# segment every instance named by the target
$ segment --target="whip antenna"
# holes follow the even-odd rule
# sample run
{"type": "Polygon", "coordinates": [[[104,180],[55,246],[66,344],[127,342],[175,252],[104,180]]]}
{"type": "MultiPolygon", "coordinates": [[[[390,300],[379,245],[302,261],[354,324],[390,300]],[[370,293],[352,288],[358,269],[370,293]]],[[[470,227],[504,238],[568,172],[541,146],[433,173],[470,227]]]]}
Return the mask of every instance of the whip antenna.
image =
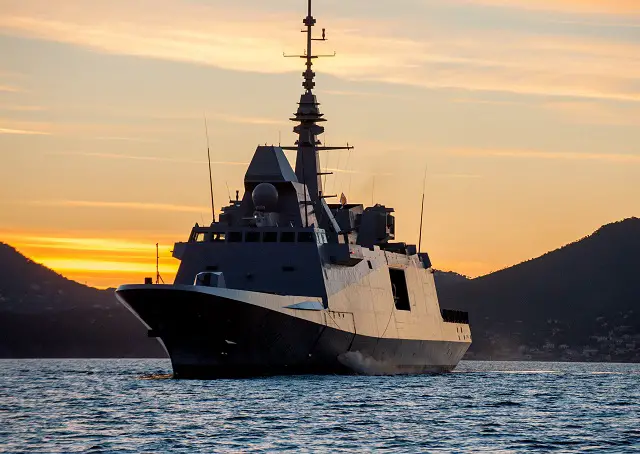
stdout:
{"type": "Polygon", "coordinates": [[[159,245],[160,244],[156,243],[156,284],[159,284],[160,282],[165,283],[160,274],[159,269],[159,245]]]}
{"type": "Polygon", "coordinates": [[[215,223],[215,216],[214,199],[213,190],[212,175],[211,162],[210,153],[209,138],[207,122],[206,115],[204,116],[205,130],[207,143],[208,165],[209,170],[210,188],[211,203],[212,215],[213,222],[215,223]]]}
{"type": "Polygon", "coordinates": [[[421,206],[420,227],[419,236],[418,253],[421,253],[421,245],[422,237],[423,223],[424,205],[425,195],[426,181],[427,171],[427,167],[425,164],[425,169],[423,183],[423,188],[421,206]]]}

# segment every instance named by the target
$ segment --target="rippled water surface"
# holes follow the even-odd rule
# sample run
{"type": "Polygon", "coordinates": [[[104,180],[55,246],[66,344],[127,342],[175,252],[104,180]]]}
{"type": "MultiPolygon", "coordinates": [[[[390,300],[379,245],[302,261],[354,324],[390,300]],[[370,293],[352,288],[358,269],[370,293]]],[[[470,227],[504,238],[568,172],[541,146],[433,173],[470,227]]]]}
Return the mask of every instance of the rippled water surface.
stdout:
{"type": "Polygon", "coordinates": [[[512,363],[463,362],[453,374],[426,376],[366,377],[314,376],[212,381],[184,381],[162,378],[171,371],[167,360],[0,360],[0,451],[89,452],[341,452],[362,451],[401,452],[516,452],[520,451],[595,452],[640,452],[640,365],[600,364],[512,363]]]}

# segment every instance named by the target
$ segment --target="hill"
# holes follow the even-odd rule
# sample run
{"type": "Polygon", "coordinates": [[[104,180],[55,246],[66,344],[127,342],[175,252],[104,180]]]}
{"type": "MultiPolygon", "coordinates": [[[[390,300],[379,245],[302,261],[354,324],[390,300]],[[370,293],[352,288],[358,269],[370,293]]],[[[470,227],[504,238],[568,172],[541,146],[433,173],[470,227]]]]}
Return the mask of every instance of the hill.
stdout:
{"type": "MultiPolygon", "coordinates": [[[[453,272],[435,272],[442,307],[469,311],[474,341],[466,359],[605,361],[640,361],[640,218],[630,218],[601,228],[587,237],[537,258],[479,278],[471,279],[453,272]]],[[[0,242],[0,357],[164,357],[164,352],[155,340],[147,338],[145,328],[133,315],[117,302],[112,290],[97,290],[69,280],[23,256],[10,246],[0,242]]]]}
{"type": "Polygon", "coordinates": [[[28,259],[6,244],[0,242],[0,351],[0,357],[162,357],[166,355],[156,340],[147,338],[145,327],[125,308],[117,302],[113,290],[97,290],[67,279],[51,270],[28,259]]]}
{"type": "Polygon", "coordinates": [[[439,287],[439,294],[442,306],[446,308],[458,308],[469,312],[472,326],[473,345],[466,358],[516,360],[523,359],[548,360],[640,361],[640,218],[631,218],[615,223],[606,225],[587,237],[537,258],[482,277],[439,287]]]}

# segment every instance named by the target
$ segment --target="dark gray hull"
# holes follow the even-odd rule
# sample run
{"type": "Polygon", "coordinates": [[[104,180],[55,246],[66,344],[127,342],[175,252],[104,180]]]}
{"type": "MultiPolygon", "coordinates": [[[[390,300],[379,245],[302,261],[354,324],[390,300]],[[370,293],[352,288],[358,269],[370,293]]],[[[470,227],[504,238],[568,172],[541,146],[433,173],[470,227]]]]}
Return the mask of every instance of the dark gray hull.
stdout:
{"type": "Polygon", "coordinates": [[[369,337],[337,329],[251,304],[204,293],[192,292],[166,287],[154,289],[119,289],[117,295],[150,329],[150,335],[161,339],[171,359],[175,378],[191,378],[195,379],[304,374],[416,374],[448,372],[455,368],[469,346],[469,342],[447,342],[428,340],[413,340],[369,337]]]}

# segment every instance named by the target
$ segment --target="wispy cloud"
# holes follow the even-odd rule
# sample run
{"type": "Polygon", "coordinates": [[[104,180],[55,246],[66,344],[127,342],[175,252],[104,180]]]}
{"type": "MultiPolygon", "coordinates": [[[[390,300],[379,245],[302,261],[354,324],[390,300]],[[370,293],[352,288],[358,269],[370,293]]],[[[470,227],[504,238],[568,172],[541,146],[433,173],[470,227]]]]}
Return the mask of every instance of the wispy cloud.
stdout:
{"type": "Polygon", "coordinates": [[[140,242],[116,238],[98,237],[77,237],[55,236],[45,233],[41,235],[33,235],[18,233],[13,233],[3,232],[3,240],[11,242],[13,245],[20,246],[26,245],[36,247],[56,249],[67,249],[87,251],[109,251],[132,252],[141,252],[150,250],[155,245],[140,242]]]}
{"type": "MultiPolygon", "coordinates": [[[[52,236],[45,234],[37,235],[3,232],[2,239],[18,249],[25,252],[32,259],[59,272],[70,271],[99,271],[104,270],[124,272],[143,271],[151,268],[151,259],[155,254],[155,243],[151,242],[147,243],[133,241],[119,238],[99,237],[80,237],[52,236]]],[[[174,272],[176,267],[174,263],[168,263],[164,260],[164,272],[174,272]]],[[[162,256],[166,258],[171,257],[167,246],[161,248],[162,256]]]]}
{"type": "Polygon", "coordinates": [[[478,157],[498,157],[528,159],[574,160],[583,161],[600,161],[616,163],[636,163],[640,164],[640,154],[605,153],[571,152],[557,152],[530,150],[504,150],[482,149],[453,149],[448,152],[455,155],[478,157]]]}
{"type": "Polygon", "coordinates": [[[160,271],[167,282],[171,281],[177,270],[178,262],[171,258],[171,246],[177,235],[166,236],[157,232],[147,232],[145,239],[131,239],[103,236],[87,236],[79,231],[75,237],[69,232],[64,235],[44,231],[34,232],[0,231],[0,239],[8,243],[33,260],[63,274],[67,277],[82,282],[87,282],[103,288],[133,281],[141,282],[143,276],[151,275],[155,270],[155,243],[160,240],[160,271]]]}
{"type": "MultiPolygon", "coordinates": [[[[117,137],[121,139],[134,139],[136,134],[151,134],[166,133],[170,131],[169,128],[156,125],[144,125],[127,123],[125,119],[118,123],[83,122],[65,121],[62,119],[55,121],[42,121],[20,120],[13,118],[9,115],[5,118],[0,118],[0,126],[5,132],[5,134],[34,134],[79,137],[107,140],[106,137],[117,137]],[[115,135],[107,135],[110,133],[115,135]]],[[[140,140],[146,140],[144,137],[140,140]]]]}
{"type": "Polygon", "coordinates": [[[4,104],[0,104],[0,111],[23,112],[41,112],[47,110],[44,106],[31,105],[18,105],[4,104]]]}
{"type": "Polygon", "coordinates": [[[75,208],[98,208],[117,209],[140,210],[178,212],[203,213],[209,210],[205,207],[152,203],[136,202],[117,202],[95,201],[69,200],[52,200],[48,201],[30,201],[32,205],[45,206],[75,208]]]}
{"type": "Polygon", "coordinates": [[[515,101],[502,101],[485,99],[471,98],[457,98],[452,100],[453,103],[462,104],[478,104],[483,105],[502,106],[525,105],[524,103],[520,103],[515,101]]]}
{"type": "Polygon", "coordinates": [[[0,83],[0,92],[5,92],[14,93],[23,92],[24,90],[18,87],[6,85],[1,85],[0,83]]]}
{"type": "MultiPolygon", "coordinates": [[[[365,80],[438,89],[447,88],[535,95],[619,100],[640,102],[640,92],[637,81],[640,77],[640,44],[584,37],[556,36],[518,31],[467,29],[462,32],[432,25],[423,29],[402,28],[393,22],[368,19],[364,22],[327,18],[332,24],[331,37],[339,46],[342,57],[322,63],[324,72],[349,80],[365,80]]],[[[101,52],[139,56],[209,65],[231,70],[276,73],[299,70],[299,61],[276,60],[283,49],[297,49],[300,43],[292,25],[298,16],[268,13],[256,7],[248,16],[244,10],[193,3],[187,4],[173,0],[162,0],[162,8],[149,1],[131,2],[116,0],[107,3],[97,2],[90,12],[76,0],[60,0],[60,6],[52,10],[50,3],[35,0],[26,4],[14,3],[0,19],[0,29],[8,33],[84,46],[101,52]]],[[[557,3],[573,8],[633,11],[637,2],[522,0],[515,1],[486,0],[486,4],[502,4],[531,8],[540,3],[550,7],[557,3]]],[[[227,121],[255,124],[277,124],[278,120],[228,116],[227,121]]]]}
{"type": "MultiPolygon", "coordinates": [[[[97,3],[91,11],[79,6],[81,2],[70,0],[60,0],[59,8],[51,9],[49,2],[36,1],[25,4],[14,3],[11,11],[0,17],[0,28],[22,35],[80,45],[109,53],[133,55],[214,65],[229,69],[268,72],[279,71],[273,65],[273,55],[281,55],[286,28],[276,32],[259,19],[246,16],[239,20],[229,8],[217,9],[174,1],[162,1],[163,7],[159,8],[157,2],[143,1],[135,3],[120,1],[97,3]],[[256,37],[247,36],[248,31],[256,37]]],[[[287,70],[281,67],[280,72],[287,70]]]]}
{"type": "Polygon", "coordinates": [[[522,8],[530,10],[555,11],[570,13],[609,14],[621,15],[640,14],[640,3],[636,0],[456,0],[462,3],[473,3],[493,6],[522,8]]]}
{"type": "Polygon", "coordinates": [[[427,174],[427,178],[432,177],[438,178],[453,179],[478,179],[483,178],[483,175],[477,174],[454,173],[436,173],[434,174],[427,174]]]}
{"type": "Polygon", "coordinates": [[[158,141],[153,139],[134,137],[112,136],[100,136],[95,138],[96,140],[115,141],[133,142],[140,143],[157,143],[158,141]]]}
{"type": "MultiPolygon", "coordinates": [[[[619,30],[627,28],[633,29],[640,28],[640,19],[636,23],[617,20],[604,21],[572,20],[550,20],[547,22],[565,25],[575,25],[592,28],[592,29],[605,28],[616,28],[619,30]]],[[[598,17],[599,20],[602,17],[598,17]]]]}
{"type": "MultiPolygon", "coordinates": [[[[107,159],[122,159],[144,161],[152,161],[178,163],[191,164],[208,164],[208,161],[202,160],[192,160],[176,158],[172,158],[157,156],[147,156],[111,153],[95,152],[70,152],[47,152],[47,154],[54,155],[66,155],[92,157],[107,159]]],[[[220,161],[212,161],[211,165],[247,166],[250,163],[246,162],[220,161]]]]}
{"type": "MultiPolygon", "coordinates": [[[[71,271],[94,272],[116,272],[120,274],[139,273],[149,273],[155,269],[154,265],[150,260],[145,263],[135,262],[126,258],[121,261],[83,259],[49,256],[34,256],[33,260],[59,272],[63,273],[71,271]]],[[[174,273],[178,267],[174,264],[162,264],[159,268],[160,273],[174,273]]]]}
{"type": "Polygon", "coordinates": [[[43,131],[27,130],[18,129],[4,128],[0,128],[0,135],[2,134],[13,135],[50,135],[50,133],[48,132],[43,131]]]}
{"type": "Polygon", "coordinates": [[[370,98],[371,97],[383,97],[387,98],[392,97],[398,97],[398,94],[388,93],[384,93],[368,91],[341,90],[324,90],[323,93],[328,94],[339,96],[358,97],[370,98]]]}
{"type": "Polygon", "coordinates": [[[569,123],[580,124],[618,126],[640,126],[640,110],[635,104],[630,106],[612,106],[601,103],[582,101],[556,101],[543,103],[543,108],[555,114],[564,121],[569,123]]]}
{"type": "Polygon", "coordinates": [[[228,114],[221,113],[217,113],[212,116],[222,121],[239,124],[262,125],[284,125],[289,123],[282,120],[260,117],[256,117],[244,116],[228,114]]]}

